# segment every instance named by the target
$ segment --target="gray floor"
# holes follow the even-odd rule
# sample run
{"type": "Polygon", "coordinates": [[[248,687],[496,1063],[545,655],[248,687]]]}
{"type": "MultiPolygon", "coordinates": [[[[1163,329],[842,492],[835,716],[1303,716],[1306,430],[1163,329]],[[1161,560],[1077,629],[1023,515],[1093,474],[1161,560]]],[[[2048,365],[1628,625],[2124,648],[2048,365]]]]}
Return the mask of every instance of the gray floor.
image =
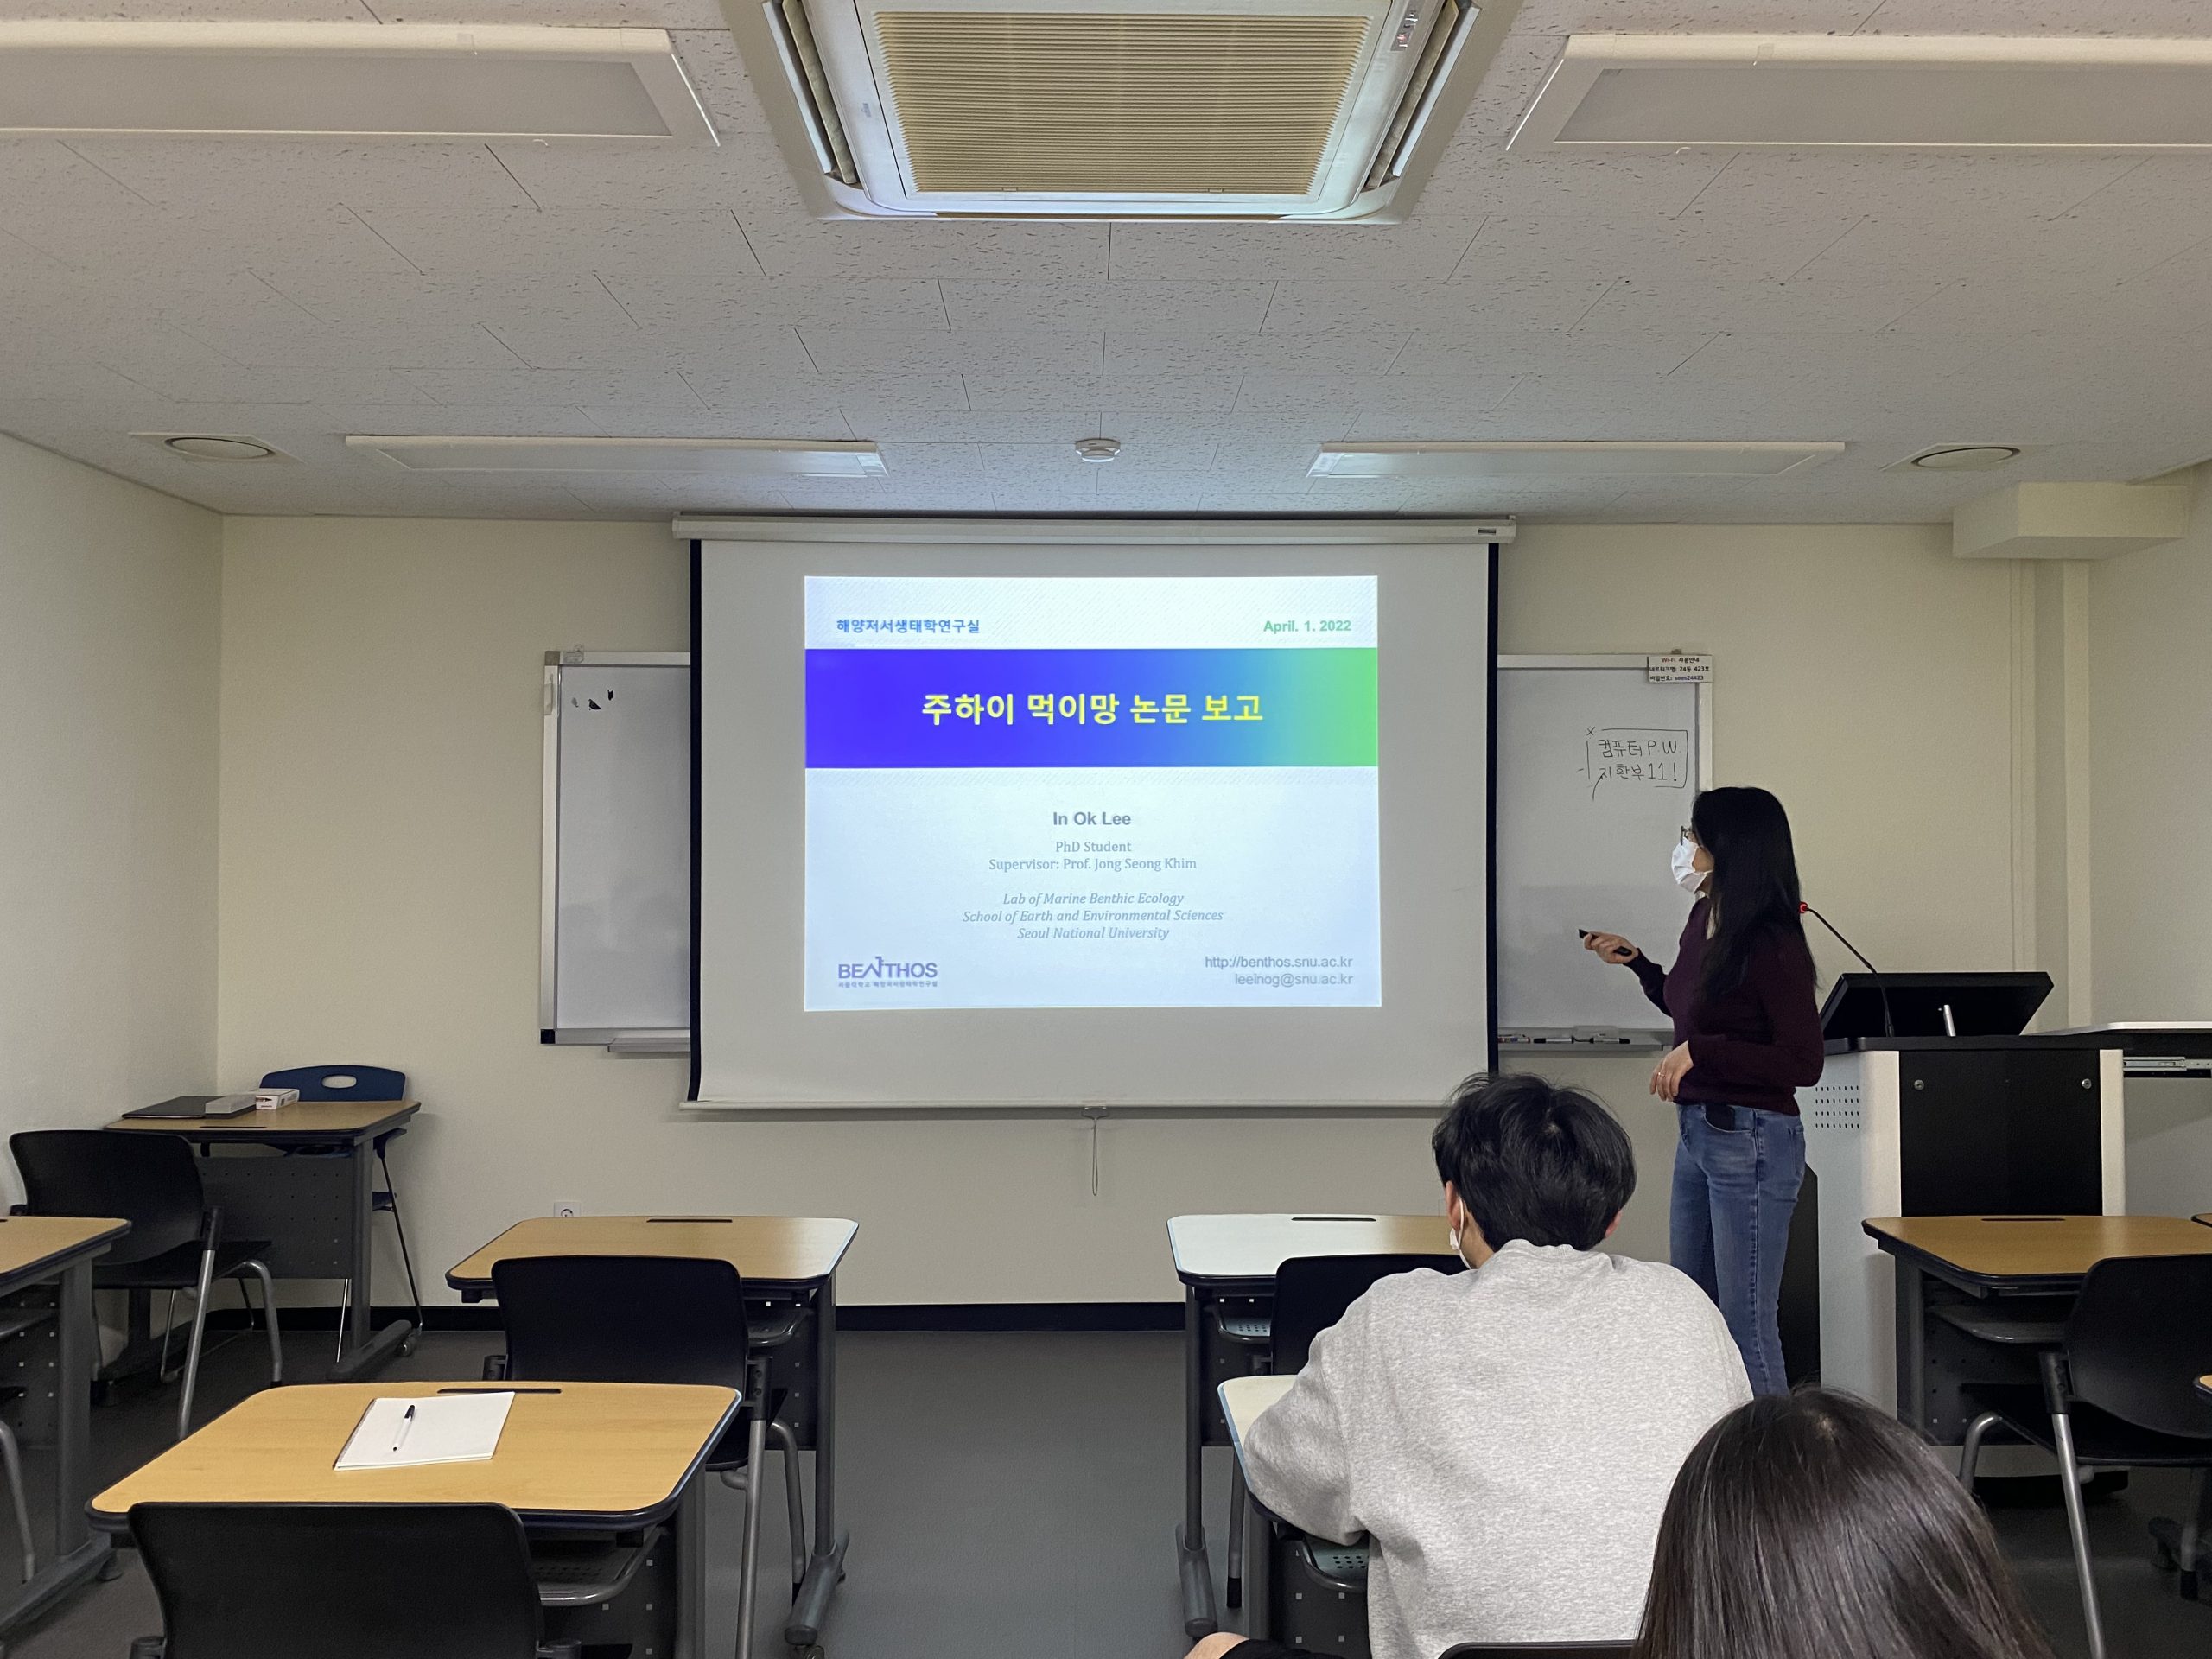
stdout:
{"type": "MultiPolygon", "coordinates": [[[[847,1332],[842,1340],[842,1519],[854,1540],[826,1643],[832,1659],[1173,1659],[1182,1652],[1172,1535],[1179,1504],[1180,1337],[1174,1335],[898,1335],[847,1332]]],[[[2183,1603],[2148,1562],[2145,1517],[2177,1512],[2185,1493],[2180,1479],[2150,1474],[2092,1510],[2110,1650],[2126,1659],[2203,1655],[2212,1645],[2212,1607],[2183,1603]]],[[[159,1628],[153,1597],[135,1562],[116,1583],[91,1586],[9,1646],[10,1659],[123,1659],[131,1638],[159,1628]]],[[[2063,1659],[2086,1653],[2062,1514],[2055,1507],[1999,1510],[1998,1527],[2063,1659]]],[[[94,1413],[95,1459],[103,1478],[115,1478],[166,1445],[175,1396],[165,1390],[139,1394],[94,1413]]],[[[494,1338],[439,1333],[391,1374],[473,1378],[494,1338]]],[[[773,1484],[763,1547],[765,1597],[758,1659],[782,1659],[779,1562],[788,1558],[773,1484]]],[[[258,1341],[236,1344],[211,1361],[201,1390],[211,1412],[259,1385],[258,1341]]],[[[287,1344],[296,1380],[313,1380],[328,1360],[327,1338],[298,1337],[287,1344]]],[[[1224,1514],[1225,1453],[1213,1453],[1211,1516],[1224,1514]]],[[[731,1630],[718,1623],[707,1651],[729,1653],[731,1630]]],[[[726,1621],[734,1579],[715,1594],[726,1621]]]]}

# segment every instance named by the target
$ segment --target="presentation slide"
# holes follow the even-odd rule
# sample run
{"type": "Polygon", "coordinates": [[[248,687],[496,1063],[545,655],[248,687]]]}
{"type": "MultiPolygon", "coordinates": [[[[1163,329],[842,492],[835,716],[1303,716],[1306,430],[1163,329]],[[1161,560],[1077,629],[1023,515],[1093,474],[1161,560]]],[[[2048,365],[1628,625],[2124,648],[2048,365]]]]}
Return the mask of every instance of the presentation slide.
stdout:
{"type": "Polygon", "coordinates": [[[925,576],[808,575],[804,582],[804,1006],[807,1010],[1380,1007],[1382,998],[1376,577],[1370,575],[1194,576],[925,576]]]}

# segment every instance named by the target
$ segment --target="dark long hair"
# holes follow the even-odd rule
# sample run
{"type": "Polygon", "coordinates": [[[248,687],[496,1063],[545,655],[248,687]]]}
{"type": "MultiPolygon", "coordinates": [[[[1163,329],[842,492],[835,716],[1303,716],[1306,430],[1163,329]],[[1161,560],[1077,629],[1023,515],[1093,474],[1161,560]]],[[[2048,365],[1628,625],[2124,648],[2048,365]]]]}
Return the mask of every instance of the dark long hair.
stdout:
{"type": "Polygon", "coordinates": [[[1713,860],[1709,893],[1715,928],[1705,950],[1699,991],[1703,1000],[1727,995],[1742,986],[1751,955],[1760,941],[1777,935],[1803,942],[1800,886],[1789,821],[1780,802],[1768,791],[1753,787],[1720,787],[1700,791],[1692,806],[1691,828],[1713,860]]]}
{"type": "Polygon", "coordinates": [[[1853,1396],[1814,1389],[1758,1399],[1720,1421],[1693,1450],[1675,1480],[1662,1521],[1644,1619],[1633,1659],[2052,1659],[1980,1507],[1916,1436],[1891,1417],[1853,1396]]]}

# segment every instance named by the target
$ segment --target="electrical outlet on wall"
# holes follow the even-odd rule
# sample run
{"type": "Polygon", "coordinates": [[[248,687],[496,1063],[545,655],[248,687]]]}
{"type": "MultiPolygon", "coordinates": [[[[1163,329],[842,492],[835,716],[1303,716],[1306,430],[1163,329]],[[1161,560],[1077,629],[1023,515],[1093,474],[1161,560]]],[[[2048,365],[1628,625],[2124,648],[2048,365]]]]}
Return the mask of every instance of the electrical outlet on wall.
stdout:
{"type": "Polygon", "coordinates": [[[553,1213],[556,1217],[574,1217],[580,1214],[580,1205],[575,1200],[557,1200],[554,1202],[553,1213]]]}

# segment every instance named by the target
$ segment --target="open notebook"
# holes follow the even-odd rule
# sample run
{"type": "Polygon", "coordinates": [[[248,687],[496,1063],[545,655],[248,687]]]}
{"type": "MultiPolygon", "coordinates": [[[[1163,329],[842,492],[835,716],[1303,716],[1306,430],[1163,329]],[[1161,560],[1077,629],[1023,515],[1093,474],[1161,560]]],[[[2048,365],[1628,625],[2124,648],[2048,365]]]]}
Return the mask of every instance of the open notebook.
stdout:
{"type": "Polygon", "coordinates": [[[473,1390],[461,1393],[409,1398],[379,1396],[372,1400],[334,1465],[337,1470],[398,1468],[443,1463],[488,1460],[493,1457],[514,1397],[510,1390],[473,1390]]]}

